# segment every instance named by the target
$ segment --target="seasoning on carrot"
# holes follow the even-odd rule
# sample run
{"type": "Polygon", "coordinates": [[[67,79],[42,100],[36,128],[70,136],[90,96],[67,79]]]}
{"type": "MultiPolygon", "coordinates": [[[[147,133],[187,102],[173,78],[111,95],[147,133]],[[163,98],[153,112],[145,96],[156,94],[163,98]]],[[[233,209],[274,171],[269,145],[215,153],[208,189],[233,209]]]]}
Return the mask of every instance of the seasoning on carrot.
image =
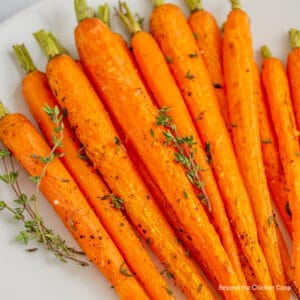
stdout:
{"type": "Polygon", "coordinates": [[[217,95],[219,104],[223,118],[224,118],[226,126],[231,130],[229,118],[228,106],[225,91],[224,79],[222,61],[222,48],[223,40],[222,33],[213,15],[208,11],[203,9],[202,0],[185,0],[191,12],[188,22],[193,32],[201,54],[203,55],[208,71],[211,77],[213,86],[217,95]]]}
{"type": "MultiPolygon", "coordinates": [[[[214,274],[220,284],[229,285],[240,285],[239,280],[213,226],[209,221],[201,204],[195,194],[193,188],[182,167],[174,161],[174,149],[163,145],[164,138],[162,129],[155,125],[158,112],[155,107],[128,55],[117,43],[113,33],[101,22],[96,19],[89,18],[80,22],[75,31],[76,45],[82,62],[93,84],[113,117],[126,135],[128,143],[131,144],[153,179],[167,199],[169,206],[182,225],[182,230],[186,231],[195,247],[207,265],[209,270],[214,274]]],[[[231,290],[223,292],[226,298],[247,298],[248,292],[231,290]]]]}
{"type": "MultiPolygon", "coordinates": [[[[117,12],[120,17],[131,34],[131,45],[133,53],[142,73],[152,92],[159,107],[169,107],[170,109],[167,113],[173,120],[181,137],[188,136],[193,136],[196,151],[195,156],[195,161],[201,168],[199,176],[203,181],[205,185],[205,192],[210,202],[212,218],[214,225],[220,236],[225,249],[242,284],[246,286],[246,281],[240,264],[238,251],[224,205],[212,172],[207,155],[203,149],[199,137],[177,85],[170,72],[167,64],[169,63],[162,53],[154,38],[148,33],[142,30],[130,11],[126,3],[122,3],[120,8],[117,12]]],[[[190,249],[191,243],[187,242],[190,249]]]]}
{"type": "Polygon", "coordinates": [[[289,36],[291,48],[291,50],[288,55],[287,60],[287,73],[289,82],[292,101],[294,111],[295,115],[296,123],[298,130],[300,130],[300,93],[299,89],[300,67],[300,31],[292,28],[289,32],[289,36]]]}
{"type": "MultiPolygon", "coordinates": [[[[41,180],[40,189],[44,195],[88,257],[113,285],[115,290],[122,299],[149,299],[145,292],[131,272],[124,259],[90,207],[71,176],[59,159],[56,156],[48,165],[45,173],[41,180]],[[126,276],[120,272],[121,268],[127,270],[128,276],[126,276]]],[[[44,165],[37,157],[47,157],[51,150],[45,141],[29,121],[22,114],[7,114],[2,103],[0,106],[0,139],[8,150],[13,154],[20,163],[32,177],[40,175],[44,165]]]]}
{"type": "MultiPolygon", "coordinates": [[[[127,263],[148,292],[154,299],[163,298],[168,299],[172,297],[164,292],[167,284],[160,274],[136,235],[131,226],[121,211],[123,207],[122,199],[111,193],[99,176],[94,168],[89,163],[80,144],[75,135],[72,131],[66,119],[64,119],[64,132],[62,141],[63,145],[56,150],[58,154],[65,154],[60,158],[71,174],[105,228],[124,257],[127,263]]],[[[43,111],[45,105],[53,109],[58,104],[49,86],[46,75],[35,68],[27,50],[24,45],[16,45],[14,49],[27,74],[23,80],[22,92],[32,114],[50,145],[53,143],[52,136],[53,128],[53,124],[49,118],[43,111]],[[33,66],[29,68],[25,66],[33,66]]],[[[66,117],[68,111],[62,106],[62,111],[66,117]]]]}
{"type": "MultiPolygon", "coordinates": [[[[54,55],[47,65],[47,75],[50,86],[60,104],[67,109],[69,122],[83,146],[87,155],[101,174],[103,178],[113,192],[123,199],[124,210],[142,236],[173,276],[176,283],[186,294],[191,299],[202,297],[209,299],[214,299],[205,282],[197,270],[190,258],[186,256],[185,251],[177,241],[175,234],[162,213],[131,162],[123,145],[107,113],[87,78],[71,57],[67,55],[60,55],[56,51],[54,55]],[[199,295],[199,286],[203,287],[199,295]]],[[[48,54],[54,46],[46,37],[44,52],[48,54]]],[[[173,293],[169,288],[165,287],[165,293],[173,293]]],[[[115,37],[117,45],[126,51],[115,37]]],[[[98,19],[92,19],[98,22],[102,22],[98,19]]]]}
{"type": "MultiPolygon", "coordinates": [[[[179,8],[171,4],[164,4],[157,7],[152,14],[150,21],[150,25],[151,31],[161,48],[165,56],[171,58],[173,62],[168,65],[181,91],[185,101],[193,118],[200,137],[203,142],[209,143],[210,147],[210,151],[213,161],[212,167],[220,189],[221,194],[226,204],[227,211],[241,247],[242,251],[247,259],[255,274],[258,284],[264,286],[272,285],[271,279],[267,264],[261,248],[258,241],[257,230],[250,202],[237,162],[229,134],[219,108],[218,101],[203,59],[200,55],[191,59],[189,54],[194,53],[199,51],[192,32],[183,14],[179,8]]],[[[265,295],[274,300],[275,296],[274,291],[264,291],[265,295]]]]}
{"type": "MultiPolygon", "coordinates": [[[[257,225],[259,241],[264,253],[270,272],[272,281],[274,285],[286,286],[286,283],[281,260],[276,229],[277,224],[275,218],[272,208],[271,200],[264,169],[259,128],[257,102],[259,90],[261,86],[257,77],[258,73],[253,54],[252,41],[249,16],[242,10],[238,0],[231,0],[232,9],[227,18],[224,31],[223,50],[224,74],[229,111],[230,122],[238,125],[231,132],[234,147],[241,173],[249,195],[257,225]]],[[[289,299],[289,295],[288,291],[281,291],[277,290],[276,293],[280,299],[289,299]]]]}
{"type": "Polygon", "coordinates": [[[299,145],[299,134],[297,130],[296,123],[291,100],[288,80],[282,63],[279,59],[272,57],[269,49],[265,45],[262,49],[262,53],[264,58],[262,70],[262,77],[264,86],[266,90],[268,101],[275,130],[278,139],[279,151],[285,175],[286,182],[288,189],[288,199],[291,206],[293,234],[293,258],[295,266],[295,278],[298,288],[300,285],[300,223],[299,219],[300,205],[299,201],[300,197],[300,168],[299,145]]]}

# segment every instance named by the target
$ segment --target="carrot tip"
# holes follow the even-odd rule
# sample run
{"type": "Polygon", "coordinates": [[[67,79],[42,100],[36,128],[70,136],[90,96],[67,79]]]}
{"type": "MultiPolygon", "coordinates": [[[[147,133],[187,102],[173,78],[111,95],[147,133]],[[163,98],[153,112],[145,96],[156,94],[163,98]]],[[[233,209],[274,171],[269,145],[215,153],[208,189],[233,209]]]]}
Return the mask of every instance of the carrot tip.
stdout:
{"type": "Polygon", "coordinates": [[[97,18],[98,18],[110,28],[110,11],[108,3],[106,3],[103,5],[98,6],[97,15],[96,14],[97,18]]]}
{"type": "Polygon", "coordinates": [[[84,20],[85,19],[94,17],[94,12],[93,8],[89,7],[87,4],[86,0],[74,0],[74,5],[77,21],[78,23],[84,20]]]}
{"type": "Polygon", "coordinates": [[[36,66],[35,66],[27,49],[24,44],[19,44],[21,45],[13,45],[12,47],[16,56],[18,59],[20,63],[22,68],[24,69],[26,73],[29,73],[33,71],[37,70],[36,66]]]}
{"type": "Polygon", "coordinates": [[[185,0],[185,2],[189,8],[190,12],[194,12],[199,10],[203,10],[202,0],[185,0]]]}
{"type": "Polygon", "coordinates": [[[300,46],[300,31],[294,28],[292,28],[291,30],[290,28],[289,34],[289,38],[291,49],[299,48],[300,46]]]}
{"type": "Polygon", "coordinates": [[[0,99],[0,120],[4,118],[8,113],[9,115],[9,111],[8,110],[2,102],[0,99]]]}
{"type": "Polygon", "coordinates": [[[119,2],[119,8],[117,9],[115,9],[117,14],[123,23],[126,28],[130,33],[132,35],[133,35],[138,32],[142,31],[142,29],[138,21],[136,21],[127,4],[128,3],[123,2],[119,2]]]}
{"type": "Polygon", "coordinates": [[[241,9],[241,5],[240,0],[229,0],[231,4],[231,9],[234,10],[241,9]]]}
{"type": "Polygon", "coordinates": [[[269,48],[265,45],[261,47],[261,52],[264,59],[272,57],[272,54],[269,48]]]}

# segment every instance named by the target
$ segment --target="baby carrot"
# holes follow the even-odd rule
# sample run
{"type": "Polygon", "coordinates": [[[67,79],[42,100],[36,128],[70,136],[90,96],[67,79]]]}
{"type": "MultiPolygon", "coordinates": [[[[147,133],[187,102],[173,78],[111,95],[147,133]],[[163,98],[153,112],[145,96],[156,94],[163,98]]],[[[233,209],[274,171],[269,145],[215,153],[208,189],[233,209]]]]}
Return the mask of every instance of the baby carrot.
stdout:
{"type": "Polygon", "coordinates": [[[209,73],[211,77],[213,86],[217,95],[220,108],[223,117],[228,128],[231,129],[229,118],[228,106],[225,91],[224,79],[222,61],[222,49],[223,39],[221,31],[213,15],[208,11],[203,9],[202,0],[185,0],[191,12],[188,22],[193,32],[200,51],[203,56],[209,73]]]}
{"type": "MultiPolygon", "coordinates": [[[[87,155],[91,160],[96,168],[100,171],[103,178],[113,192],[122,199],[125,211],[139,232],[166,267],[167,271],[171,274],[177,284],[186,294],[191,299],[197,299],[201,296],[208,299],[214,298],[198,271],[177,240],[174,232],[153,200],[152,196],[146,187],[129,158],[125,149],[107,113],[87,78],[71,57],[67,55],[60,55],[56,51],[54,56],[47,65],[47,75],[50,86],[60,104],[68,110],[68,119],[77,136],[85,149],[87,155]],[[201,285],[201,292],[198,291],[201,285]]],[[[47,40],[44,51],[48,54],[52,47],[51,41],[47,40]]],[[[173,292],[165,286],[165,293],[169,294],[173,292]]],[[[118,40],[116,43],[125,51],[118,40]]],[[[102,22],[97,19],[92,19],[98,22],[102,22]]]]}
{"type": "MultiPolygon", "coordinates": [[[[197,45],[192,32],[182,12],[177,6],[170,4],[164,4],[157,7],[152,14],[150,21],[151,31],[161,48],[165,56],[171,57],[172,61],[169,66],[193,118],[199,135],[203,143],[210,143],[210,151],[213,161],[212,167],[227,209],[234,230],[237,236],[243,252],[254,272],[259,285],[266,286],[272,285],[271,279],[267,264],[261,248],[258,241],[257,230],[248,195],[242,179],[228,131],[220,111],[217,98],[208,72],[202,57],[199,55],[196,57],[190,57],[191,54],[200,52],[197,45]]],[[[274,299],[275,295],[274,291],[267,290],[263,293],[270,298],[274,299]]]]}
{"type": "MultiPolygon", "coordinates": [[[[148,292],[150,296],[156,299],[169,299],[172,297],[165,292],[165,288],[167,284],[157,269],[144,248],[127,220],[121,211],[123,209],[122,200],[115,195],[111,193],[99,176],[94,168],[89,163],[79,142],[70,127],[66,119],[64,119],[63,141],[63,146],[57,149],[58,154],[65,154],[60,158],[71,174],[105,228],[126,260],[127,263],[148,292]]],[[[52,109],[58,104],[49,86],[46,75],[35,68],[25,47],[26,46],[14,46],[14,49],[18,56],[27,73],[23,80],[22,92],[28,106],[32,114],[50,145],[53,143],[52,138],[54,124],[43,110],[46,105],[52,109]]],[[[67,115],[67,110],[63,107],[62,111],[67,115]]]]}
{"type": "MultiPolygon", "coordinates": [[[[47,166],[45,174],[41,179],[40,188],[42,192],[73,236],[89,258],[104,275],[110,280],[121,299],[149,299],[145,292],[131,272],[124,259],[90,207],[71,176],[58,158],[54,158],[47,166]]],[[[51,150],[45,141],[29,121],[22,114],[6,114],[4,107],[1,103],[0,108],[0,139],[8,149],[31,176],[39,176],[44,168],[44,163],[37,159],[36,156],[47,157],[51,150]]]]}
{"type": "MultiPolygon", "coordinates": [[[[227,18],[224,31],[223,51],[224,73],[225,82],[226,86],[230,120],[232,124],[236,124],[231,133],[236,155],[240,168],[251,202],[257,226],[259,241],[263,250],[270,272],[272,281],[274,285],[286,286],[286,283],[281,260],[276,229],[277,224],[273,213],[270,194],[268,188],[263,161],[261,147],[259,128],[257,104],[257,93],[261,87],[257,75],[257,67],[254,60],[249,16],[241,9],[239,0],[232,0],[232,9],[227,18]]],[[[282,290],[275,290],[280,299],[288,299],[289,295],[288,291],[282,290]]]]}
{"type": "MultiPolygon", "coordinates": [[[[210,201],[212,218],[214,225],[220,236],[225,249],[242,284],[246,286],[246,281],[240,264],[238,251],[224,205],[216,183],[206,154],[203,148],[199,137],[177,85],[170,72],[167,64],[171,63],[164,57],[155,40],[149,33],[142,31],[139,25],[135,20],[127,5],[124,3],[118,13],[131,34],[131,45],[135,58],[146,81],[152,92],[159,107],[170,107],[169,115],[170,115],[177,127],[178,131],[181,136],[193,136],[196,146],[197,152],[195,155],[195,162],[204,169],[199,173],[205,185],[205,191],[210,201]]],[[[190,249],[192,247],[187,239],[187,243],[190,249]]]]}
{"type": "Polygon", "coordinates": [[[279,151],[285,175],[287,187],[288,187],[288,198],[291,205],[293,234],[293,257],[295,265],[295,278],[298,288],[300,283],[300,222],[299,218],[300,206],[300,165],[298,133],[290,95],[289,85],[287,77],[282,63],[279,59],[272,57],[270,52],[266,46],[262,48],[264,58],[262,72],[263,83],[265,87],[272,118],[274,125],[276,134],[278,139],[279,151]]]}
{"type": "Polygon", "coordinates": [[[291,48],[291,50],[288,55],[287,60],[287,73],[289,82],[292,101],[293,106],[295,115],[296,122],[298,130],[300,130],[300,92],[299,85],[300,79],[299,81],[300,75],[300,31],[292,28],[289,32],[289,36],[291,48]]]}

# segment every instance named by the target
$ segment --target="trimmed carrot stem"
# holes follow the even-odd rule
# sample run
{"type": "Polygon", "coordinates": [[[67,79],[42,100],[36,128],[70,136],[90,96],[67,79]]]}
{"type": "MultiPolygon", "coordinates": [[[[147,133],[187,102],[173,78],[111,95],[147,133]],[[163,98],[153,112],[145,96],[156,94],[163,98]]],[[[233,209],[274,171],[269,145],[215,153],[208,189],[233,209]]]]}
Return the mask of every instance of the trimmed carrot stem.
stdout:
{"type": "Polygon", "coordinates": [[[97,17],[102,20],[102,22],[106,24],[109,28],[110,26],[110,12],[108,3],[106,3],[103,5],[98,6],[97,17]]]}

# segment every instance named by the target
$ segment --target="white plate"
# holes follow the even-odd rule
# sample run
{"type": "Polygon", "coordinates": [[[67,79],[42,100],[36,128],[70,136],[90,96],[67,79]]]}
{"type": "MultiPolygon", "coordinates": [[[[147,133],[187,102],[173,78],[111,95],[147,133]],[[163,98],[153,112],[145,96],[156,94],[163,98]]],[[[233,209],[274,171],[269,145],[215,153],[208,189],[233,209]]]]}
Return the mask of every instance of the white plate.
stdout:
{"type": "MultiPolygon", "coordinates": [[[[21,227],[4,212],[0,212],[0,238],[1,242],[0,255],[0,298],[4,300],[13,300],[18,299],[29,300],[60,300],[64,299],[83,300],[116,299],[118,298],[110,285],[93,266],[86,268],[79,267],[71,263],[61,264],[42,250],[32,253],[25,252],[25,247],[14,239],[21,227]]],[[[0,97],[11,111],[23,113],[33,120],[25,105],[20,91],[21,81],[24,74],[12,53],[11,45],[25,42],[39,68],[44,69],[46,61],[33,38],[31,33],[42,28],[52,30],[76,58],[73,36],[73,30],[76,24],[72,0],[46,0],[22,12],[6,21],[0,25],[0,97]]],[[[251,18],[255,52],[259,63],[259,49],[262,44],[267,44],[274,54],[285,60],[289,47],[287,33],[291,26],[300,28],[299,7],[299,0],[257,0],[247,1],[242,1],[243,7],[249,14],[251,18]]],[[[45,200],[41,196],[40,207],[41,213],[46,223],[65,238],[68,243],[75,244],[72,238],[45,200]]],[[[214,13],[221,25],[225,19],[229,8],[228,1],[212,0],[203,2],[206,9],[214,13]]],[[[146,25],[152,8],[151,0],[127,0],[130,7],[144,17],[146,25]]],[[[8,201],[13,199],[13,195],[5,184],[0,183],[0,200],[8,201]]],[[[21,172],[21,183],[26,193],[32,193],[34,186],[26,176],[25,172],[21,172]]],[[[123,28],[113,15],[112,29],[124,33],[123,28]]],[[[90,0],[88,4],[97,6],[103,1],[90,0]]],[[[187,14],[188,12],[182,1],[172,1],[182,6],[187,14]]],[[[177,299],[185,299],[175,287],[177,299]]],[[[117,5],[117,0],[110,0],[110,5],[117,5]]],[[[0,166],[0,175],[3,171],[2,166],[0,166]]]]}

